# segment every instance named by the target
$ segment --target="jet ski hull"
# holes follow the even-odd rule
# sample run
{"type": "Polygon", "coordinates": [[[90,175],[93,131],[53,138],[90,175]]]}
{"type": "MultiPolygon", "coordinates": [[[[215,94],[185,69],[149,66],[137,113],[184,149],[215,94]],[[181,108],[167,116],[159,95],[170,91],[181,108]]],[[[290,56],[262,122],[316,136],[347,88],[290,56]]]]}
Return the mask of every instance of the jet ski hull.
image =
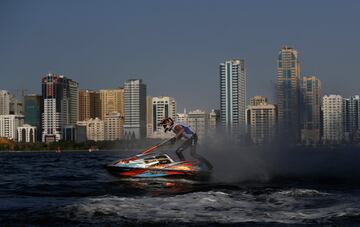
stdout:
{"type": "Polygon", "coordinates": [[[140,178],[161,177],[167,177],[171,176],[178,177],[180,176],[185,177],[193,177],[197,175],[204,174],[206,173],[204,172],[197,171],[179,170],[166,169],[148,168],[139,168],[123,167],[108,165],[107,164],[106,168],[109,172],[115,175],[125,177],[136,177],[140,178]]]}
{"type": "Polygon", "coordinates": [[[205,179],[209,177],[211,173],[210,171],[196,169],[192,170],[185,170],[177,168],[158,168],[154,167],[150,168],[138,168],[126,166],[116,165],[111,164],[104,167],[112,174],[116,176],[123,177],[146,178],[156,178],[160,177],[179,178],[203,179],[205,179]]]}
{"type": "Polygon", "coordinates": [[[159,156],[154,156],[145,158],[135,159],[126,159],[120,160],[112,164],[106,165],[105,167],[111,174],[122,177],[147,178],[169,177],[192,178],[206,178],[210,175],[210,171],[197,161],[184,161],[176,162],[172,160],[169,156],[165,155],[161,155],[159,156]]]}

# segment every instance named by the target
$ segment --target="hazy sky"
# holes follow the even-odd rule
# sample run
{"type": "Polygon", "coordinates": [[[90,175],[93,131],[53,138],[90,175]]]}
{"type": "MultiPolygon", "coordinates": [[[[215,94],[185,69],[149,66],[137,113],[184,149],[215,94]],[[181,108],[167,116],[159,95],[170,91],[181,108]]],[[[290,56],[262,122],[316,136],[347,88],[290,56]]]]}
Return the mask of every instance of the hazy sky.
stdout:
{"type": "Polygon", "coordinates": [[[96,89],[123,86],[124,81],[130,78],[142,78],[148,87],[148,96],[168,95],[175,97],[178,103],[178,110],[199,108],[208,109],[219,107],[219,63],[232,58],[240,58],[245,59],[247,74],[247,98],[256,95],[266,95],[274,102],[274,84],[276,80],[276,61],[279,49],[287,43],[300,51],[301,75],[314,74],[322,80],[324,93],[336,93],[347,96],[360,94],[359,54],[360,50],[360,1],[311,1],[271,1],[267,0],[231,1],[222,0],[212,1],[189,0],[185,1],[157,1],[63,0],[54,1],[48,0],[0,0],[0,89],[6,89],[14,92],[23,88],[40,94],[40,78],[49,71],[62,74],[79,82],[81,88],[96,89]]]}

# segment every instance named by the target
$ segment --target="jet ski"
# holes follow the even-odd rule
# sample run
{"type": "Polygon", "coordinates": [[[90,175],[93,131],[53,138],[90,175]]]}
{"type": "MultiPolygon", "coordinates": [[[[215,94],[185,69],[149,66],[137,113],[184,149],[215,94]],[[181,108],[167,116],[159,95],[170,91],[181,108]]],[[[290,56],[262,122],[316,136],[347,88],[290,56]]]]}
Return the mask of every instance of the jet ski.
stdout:
{"type": "Polygon", "coordinates": [[[211,171],[205,164],[200,162],[196,160],[182,161],[174,161],[169,155],[165,154],[154,155],[146,154],[140,154],[140,155],[125,159],[119,160],[114,163],[106,165],[105,168],[112,174],[122,177],[146,178],[169,177],[175,177],[197,179],[204,179],[210,176],[211,171]]]}

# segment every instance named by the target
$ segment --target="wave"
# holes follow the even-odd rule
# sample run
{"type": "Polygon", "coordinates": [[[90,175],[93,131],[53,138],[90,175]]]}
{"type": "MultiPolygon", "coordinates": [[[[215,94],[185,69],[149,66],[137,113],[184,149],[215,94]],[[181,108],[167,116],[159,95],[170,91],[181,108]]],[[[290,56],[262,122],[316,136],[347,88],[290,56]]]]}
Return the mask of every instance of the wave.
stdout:
{"type": "Polygon", "coordinates": [[[328,217],[330,214],[338,212],[339,208],[336,204],[329,207],[317,209],[307,209],[305,201],[298,201],[288,197],[309,197],[328,196],[330,194],[308,189],[293,189],[295,190],[275,192],[269,195],[255,195],[248,192],[234,193],[229,193],[221,191],[197,192],[169,197],[135,197],[129,198],[125,197],[107,196],[93,198],[84,201],[80,204],[72,205],[63,208],[74,214],[74,219],[86,217],[93,218],[101,216],[106,217],[118,217],[132,219],[144,222],[150,222],[154,223],[175,220],[184,223],[202,223],[206,222],[215,223],[245,223],[249,222],[264,223],[286,223],[290,224],[301,223],[308,223],[328,217]]]}
{"type": "Polygon", "coordinates": [[[268,225],[287,224],[317,224],[315,225],[354,223],[358,222],[360,217],[359,196],[354,196],[348,199],[335,193],[323,192],[319,190],[302,188],[276,189],[263,188],[259,191],[245,190],[236,191],[228,190],[215,190],[195,192],[170,196],[129,195],[125,196],[105,195],[82,198],[75,197],[71,198],[36,197],[5,199],[0,199],[0,203],[4,204],[0,210],[0,219],[6,223],[17,220],[22,220],[28,223],[36,224],[47,216],[51,216],[51,223],[60,225],[105,224],[144,224],[148,223],[153,224],[194,224],[198,225],[217,224],[247,224],[254,223],[268,225]]]}
{"type": "Polygon", "coordinates": [[[298,197],[310,197],[327,196],[331,194],[325,192],[321,192],[317,190],[313,189],[306,189],[296,188],[292,188],[292,189],[280,191],[275,193],[276,194],[283,196],[298,197]]]}

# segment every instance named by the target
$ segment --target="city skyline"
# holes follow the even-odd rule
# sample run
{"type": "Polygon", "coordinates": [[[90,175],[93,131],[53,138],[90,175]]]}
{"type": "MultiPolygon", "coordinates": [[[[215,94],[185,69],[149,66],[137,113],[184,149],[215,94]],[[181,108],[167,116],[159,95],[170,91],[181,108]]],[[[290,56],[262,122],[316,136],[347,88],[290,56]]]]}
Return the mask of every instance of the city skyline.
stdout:
{"type": "MultiPolygon", "coordinates": [[[[277,132],[279,136],[290,135],[290,143],[302,143],[307,145],[323,143],[331,143],[354,142],[359,141],[359,129],[360,115],[359,96],[355,94],[348,98],[342,94],[337,94],[337,106],[333,107],[331,102],[325,101],[321,108],[321,80],[312,75],[300,75],[301,60],[298,56],[298,50],[288,46],[284,46],[279,50],[278,63],[278,85],[276,89],[278,96],[277,105],[273,106],[270,101],[268,108],[264,106],[257,108],[257,102],[267,103],[267,96],[255,96],[250,99],[249,111],[245,111],[247,103],[246,99],[246,68],[244,59],[234,59],[219,63],[219,85],[221,105],[219,107],[221,124],[236,140],[244,142],[249,141],[249,131],[254,143],[262,143],[273,140],[274,121],[277,121],[277,132]],[[339,116],[343,120],[335,124],[341,124],[343,128],[333,127],[333,112],[341,112],[339,116]],[[339,129],[340,134],[333,135],[339,129]],[[277,120],[272,118],[277,114],[277,120]]],[[[85,105],[81,93],[91,91],[79,89],[79,83],[61,74],[49,74],[42,78],[42,96],[43,104],[34,109],[35,105],[25,101],[37,96],[24,94],[24,103],[16,99],[14,95],[2,89],[0,102],[5,120],[3,124],[4,128],[2,134],[14,139],[14,130],[7,132],[6,125],[16,126],[17,120],[10,115],[16,115],[20,119],[38,115],[36,111],[42,110],[42,141],[76,140],[77,136],[76,132],[86,131],[79,128],[90,124],[92,119],[86,116],[83,122],[77,122],[85,110],[90,117],[90,106],[96,104],[90,102],[85,105]]],[[[147,113],[149,96],[147,96],[146,85],[141,79],[128,79],[123,86],[116,89],[102,89],[93,92],[99,96],[97,112],[104,113],[100,117],[104,125],[104,140],[113,140],[132,137],[137,138],[151,137],[147,131],[149,125],[147,113]]],[[[200,135],[206,135],[209,122],[209,111],[196,109],[187,113],[189,125],[196,128],[200,135]],[[195,123],[191,124],[191,118],[195,118],[195,123]],[[201,128],[196,124],[203,121],[201,128]]],[[[34,134],[30,127],[35,125],[28,125],[21,130],[21,140],[29,140],[34,134]]],[[[153,104],[160,98],[159,103],[164,103],[164,96],[152,97],[153,104]]],[[[162,106],[163,116],[159,119],[166,117],[169,110],[162,106]]],[[[174,106],[172,115],[174,119],[176,109],[174,106]]],[[[324,94],[323,100],[327,100],[328,94],[324,94]]],[[[18,122],[20,126],[29,122],[18,122]]],[[[153,117],[159,115],[153,110],[153,117]]],[[[153,122],[153,128],[157,123],[153,122]]],[[[329,94],[331,99],[333,94],[329,94]]]]}
{"type": "Polygon", "coordinates": [[[360,151],[360,74],[358,69],[360,0],[319,0],[315,1],[263,0],[184,0],[180,1],[158,0],[0,0],[0,162],[3,170],[0,176],[0,224],[6,226],[164,226],[360,226],[360,151]]]}
{"type": "Polygon", "coordinates": [[[37,82],[49,71],[63,74],[80,83],[80,89],[98,90],[102,88],[116,88],[129,78],[142,78],[149,88],[148,93],[154,96],[165,96],[170,94],[177,99],[179,109],[186,107],[190,109],[200,108],[208,110],[218,107],[217,74],[217,64],[228,59],[242,59],[246,61],[248,72],[247,97],[262,95],[269,97],[270,103],[275,101],[274,87],[276,83],[276,54],[283,45],[289,45],[300,51],[300,60],[303,66],[301,75],[315,75],[324,82],[323,94],[341,94],[348,96],[359,93],[356,83],[347,84],[347,81],[357,81],[357,59],[359,32],[353,29],[360,18],[358,14],[360,3],[354,1],[347,4],[332,1],[304,2],[297,5],[296,9],[282,1],[260,2],[256,1],[234,2],[223,4],[214,1],[173,3],[159,1],[143,2],[140,9],[136,3],[111,2],[103,3],[93,1],[87,2],[54,2],[37,1],[25,2],[1,1],[0,6],[0,50],[0,73],[3,89],[8,89],[13,93],[24,88],[34,93],[41,93],[37,82]],[[186,86],[192,91],[185,94],[182,88],[186,86]],[[178,85],[164,87],[164,83],[178,85]],[[229,29],[241,25],[241,29],[229,29]]]}

